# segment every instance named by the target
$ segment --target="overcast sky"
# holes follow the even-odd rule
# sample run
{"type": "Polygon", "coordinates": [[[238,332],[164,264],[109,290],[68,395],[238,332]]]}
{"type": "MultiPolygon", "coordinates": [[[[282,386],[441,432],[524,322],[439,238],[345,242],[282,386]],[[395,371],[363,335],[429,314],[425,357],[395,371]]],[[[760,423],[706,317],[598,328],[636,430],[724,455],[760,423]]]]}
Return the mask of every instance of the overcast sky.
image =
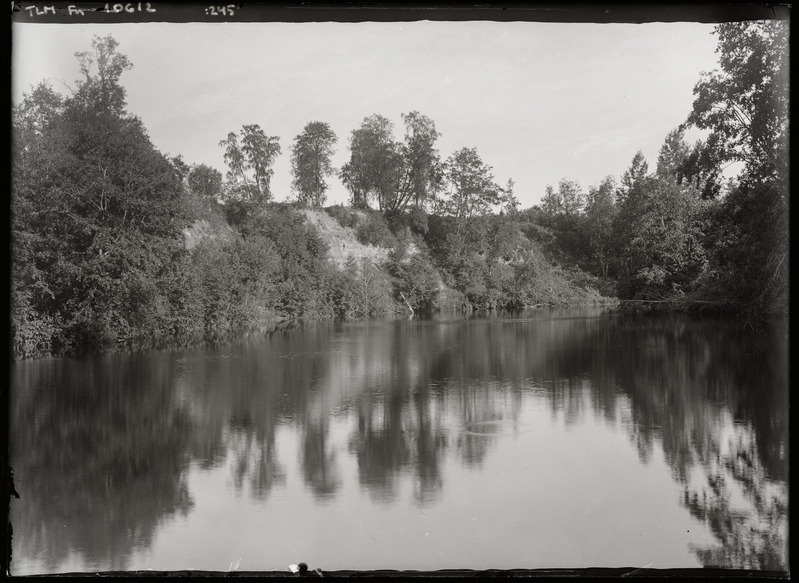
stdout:
{"type": "MultiPolygon", "coordinates": [[[[394,121],[397,140],[402,138],[401,114],[416,110],[432,118],[442,136],[437,144],[443,159],[462,147],[475,147],[502,186],[512,177],[523,209],[539,202],[546,186],[566,177],[580,182],[584,190],[610,174],[618,178],[640,148],[653,168],[665,134],[685,120],[692,106],[692,92],[701,72],[716,69],[714,25],[694,23],[603,24],[467,21],[463,22],[282,23],[14,24],[12,28],[12,94],[14,103],[37,82],[51,78],[55,90],[74,85],[80,74],[74,52],[89,50],[92,36],[113,34],[134,67],[122,76],[130,112],[141,117],[155,146],[164,153],[225,170],[219,141],[245,124],[258,123],[268,135],[279,136],[282,152],[276,163],[272,187],[278,201],[290,196],[290,149],[294,138],[309,121],[327,121],[339,137],[334,163],[338,168],[349,158],[349,135],[367,115],[378,113],[394,121]]],[[[346,202],[347,194],[339,179],[332,177],[328,203],[346,202]]]]}

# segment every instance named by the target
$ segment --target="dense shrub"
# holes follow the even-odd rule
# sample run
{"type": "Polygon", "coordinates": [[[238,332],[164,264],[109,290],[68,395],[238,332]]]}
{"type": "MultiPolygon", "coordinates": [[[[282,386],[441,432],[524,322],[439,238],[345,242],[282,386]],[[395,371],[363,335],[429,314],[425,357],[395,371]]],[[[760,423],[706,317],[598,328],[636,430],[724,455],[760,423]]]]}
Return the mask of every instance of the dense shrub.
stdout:
{"type": "Polygon", "coordinates": [[[391,231],[395,234],[409,228],[411,232],[420,235],[424,235],[429,232],[428,217],[427,213],[422,209],[416,206],[410,206],[406,211],[395,211],[389,212],[384,215],[386,221],[391,231]]]}
{"type": "Polygon", "coordinates": [[[26,298],[21,293],[12,305],[11,314],[11,330],[12,354],[22,358],[48,355],[54,352],[54,344],[62,329],[60,322],[48,314],[41,314],[31,307],[26,298]]]}
{"type": "Polygon", "coordinates": [[[441,285],[439,274],[427,258],[417,254],[412,256],[407,260],[393,263],[390,267],[390,272],[394,276],[397,299],[410,306],[414,312],[431,312],[436,305],[437,298],[441,285]]]}
{"type": "Polygon", "coordinates": [[[385,269],[366,258],[359,260],[350,258],[343,270],[337,273],[334,279],[332,289],[336,315],[345,319],[380,316],[397,310],[393,297],[392,282],[385,269]]]}
{"type": "Polygon", "coordinates": [[[377,246],[387,248],[392,248],[396,243],[396,238],[389,228],[388,225],[381,215],[367,214],[365,220],[357,226],[356,233],[357,238],[362,244],[377,246]]]}
{"type": "Polygon", "coordinates": [[[326,213],[336,220],[343,228],[355,228],[358,223],[358,216],[357,212],[341,205],[335,205],[325,208],[326,213]]]}

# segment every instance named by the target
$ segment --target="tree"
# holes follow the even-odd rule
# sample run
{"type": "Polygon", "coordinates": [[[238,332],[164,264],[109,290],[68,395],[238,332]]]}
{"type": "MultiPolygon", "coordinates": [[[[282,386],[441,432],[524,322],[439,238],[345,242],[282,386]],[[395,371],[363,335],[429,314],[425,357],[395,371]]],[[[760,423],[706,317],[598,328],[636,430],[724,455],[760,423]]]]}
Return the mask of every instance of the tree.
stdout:
{"type": "Polygon", "coordinates": [[[12,327],[19,354],[56,351],[73,348],[100,347],[169,332],[168,290],[175,257],[181,254],[181,230],[186,224],[180,204],[181,186],[174,167],[151,143],[140,120],[124,111],[125,92],[118,79],[122,72],[131,67],[126,57],[116,53],[117,44],[111,36],[92,40],[95,53],[77,53],[83,76],[72,96],[62,100],[43,85],[26,95],[13,114],[12,184],[12,327]]]}
{"type": "Polygon", "coordinates": [[[513,179],[509,178],[503,191],[501,196],[502,200],[502,210],[501,212],[509,216],[515,216],[519,211],[520,202],[515,195],[515,183],[513,179]]]}
{"type": "Polygon", "coordinates": [[[545,194],[542,200],[542,211],[551,217],[553,217],[563,214],[570,217],[578,215],[582,209],[585,203],[585,198],[580,186],[577,182],[565,178],[559,181],[557,192],[551,185],[547,185],[545,194]]]}
{"type": "Polygon", "coordinates": [[[131,69],[132,65],[126,56],[116,52],[119,43],[110,35],[104,37],[94,37],[92,41],[93,51],[79,52],[75,54],[79,62],[80,70],[85,77],[77,92],[76,98],[86,104],[90,104],[100,112],[110,112],[118,114],[124,110],[125,104],[125,90],[118,81],[125,70],[131,69]],[[97,72],[93,73],[92,68],[96,64],[97,72]]]}
{"type": "Polygon", "coordinates": [[[229,169],[227,175],[228,197],[257,203],[270,201],[272,197],[270,184],[273,173],[272,165],[281,151],[278,136],[267,136],[257,123],[243,126],[238,135],[234,132],[230,132],[226,138],[218,143],[225,149],[224,160],[229,169]]]}
{"type": "Polygon", "coordinates": [[[436,202],[437,211],[451,220],[441,223],[441,227],[446,226],[444,262],[457,276],[461,282],[475,279],[472,267],[476,259],[469,254],[482,253],[487,243],[487,224],[479,219],[489,214],[493,208],[501,202],[502,189],[494,181],[491,167],[483,163],[475,148],[462,148],[450,156],[444,164],[445,189],[436,202]]]}
{"type": "Polygon", "coordinates": [[[557,192],[549,185],[543,200],[543,210],[547,218],[546,222],[555,235],[560,250],[564,251],[576,261],[584,257],[586,253],[585,231],[582,224],[584,218],[581,213],[584,203],[584,197],[579,183],[565,178],[559,181],[557,192]]]}
{"type": "Polygon", "coordinates": [[[426,258],[418,254],[414,254],[408,260],[392,262],[389,270],[395,279],[395,288],[400,299],[414,312],[430,311],[433,307],[439,292],[440,279],[435,269],[426,258]]]}
{"type": "Polygon", "coordinates": [[[195,164],[190,169],[187,176],[187,182],[190,192],[201,201],[204,201],[209,209],[222,193],[222,174],[216,169],[204,164],[195,164]]]}
{"type": "Polygon", "coordinates": [[[185,161],[181,154],[176,156],[167,156],[167,159],[172,167],[180,184],[189,187],[186,183],[191,168],[185,161]]]}
{"type": "Polygon", "coordinates": [[[395,142],[393,136],[394,126],[388,119],[379,115],[373,115],[364,119],[359,129],[353,131],[350,142],[351,158],[342,168],[340,176],[350,192],[353,206],[366,209],[371,201],[376,201],[379,209],[387,214],[404,212],[411,204],[423,208],[439,189],[442,179],[442,168],[435,143],[439,135],[432,120],[418,112],[414,111],[408,114],[402,114],[405,130],[404,142],[395,142]]]}
{"type": "MultiPolygon", "coordinates": [[[[703,235],[698,191],[692,185],[679,182],[679,166],[688,149],[682,141],[681,131],[677,130],[668,134],[660,151],[658,169],[653,175],[647,174],[647,164],[640,152],[634,157],[630,167],[623,175],[617,214],[613,226],[616,254],[616,275],[619,279],[618,292],[621,299],[673,299],[691,290],[706,265],[706,253],[702,243],[703,235]]],[[[591,200],[591,216],[595,216],[601,205],[609,209],[609,192],[613,185],[606,183],[601,194],[598,190],[591,200]]]]}
{"type": "Polygon", "coordinates": [[[333,172],[331,161],[337,137],[326,122],[309,122],[304,128],[302,133],[296,136],[292,150],[292,172],[294,177],[292,185],[300,201],[311,206],[322,207],[328,187],[325,178],[333,172]]]}
{"type": "Polygon", "coordinates": [[[721,162],[738,161],[745,162],[748,174],[762,178],[774,177],[783,180],[787,180],[788,146],[789,77],[788,23],[780,21],[726,22],[713,29],[719,40],[718,48],[720,69],[704,74],[694,90],[695,99],[692,111],[686,123],[711,132],[706,145],[714,150],[713,159],[721,162]]]}
{"type": "Polygon", "coordinates": [[[684,140],[684,130],[681,126],[668,133],[662,146],[659,152],[656,170],[656,175],[663,178],[670,178],[674,179],[679,183],[683,182],[683,170],[685,163],[691,152],[689,147],[684,140]]]}
{"type": "Polygon", "coordinates": [[[421,114],[417,110],[407,114],[402,114],[406,130],[404,143],[400,149],[403,161],[402,176],[398,191],[392,200],[386,201],[386,206],[393,211],[404,211],[410,203],[419,208],[423,208],[441,186],[442,176],[442,168],[438,152],[435,147],[435,143],[440,135],[431,119],[421,114]]]}
{"type": "Polygon", "coordinates": [[[41,138],[63,111],[64,99],[54,91],[48,82],[41,82],[25,95],[20,105],[12,110],[15,141],[28,147],[34,147],[36,138],[41,138]]]}
{"type": "Polygon", "coordinates": [[[446,162],[444,174],[446,183],[446,190],[444,196],[439,202],[439,207],[442,212],[463,221],[489,213],[493,207],[501,202],[501,195],[502,189],[495,183],[491,167],[483,163],[475,148],[462,148],[449,157],[446,162]]]}
{"type": "Polygon", "coordinates": [[[626,170],[621,179],[621,185],[617,193],[617,204],[623,204],[629,193],[645,179],[648,174],[648,164],[645,159],[643,152],[639,150],[633,157],[630,167],[626,170]]]}
{"type": "Polygon", "coordinates": [[[607,278],[613,247],[613,224],[617,211],[614,199],[616,188],[613,176],[608,176],[600,183],[599,187],[590,187],[586,200],[585,215],[586,219],[585,224],[588,252],[591,259],[598,267],[601,274],[607,278]]]}
{"type": "Polygon", "coordinates": [[[563,207],[563,202],[559,192],[554,190],[554,189],[551,185],[547,185],[545,194],[542,200],[542,209],[548,216],[553,217],[560,213],[563,207]]]}
{"type": "Polygon", "coordinates": [[[715,238],[710,242],[713,279],[708,279],[705,293],[732,299],[754,318],[770,313],[787,314],[788,286],[789,73],[788,22],[768,21],[724,23],[713,29],[718,38],[719,69],[704,75],[694,90],[694,106],[685,124],[710,131],[707,140],[687,159],[686,172],[692,178],[701,177],[707,181],[706,196],[716,196],[720,191],[717,182],[725,165],[740,161],[744,167],[736,185],[723,200],[713,217],[715,238]]]}
{"type": "Polygon", "coordinates": [[[580,185],[575,181],[563,179],[559,183],[559,196],[562,205],[562,209],[566,216],[571,217],[578,215],[584,206],[584,197],[580,185]]]}
{"type": "Polygon", "coordinates": [[[396,187],[399,180],[401,162],[397,144],[393,141],[393,124],[385,117],[375,114],[364,119],[360,128],[352,131],[350,142],[351,160],[343,165],[340,172],[340,177],[351,194],[351,205],[356,208],[368,208],[370,201],[376,199],[382,210],[382,203],[396,187]]]}
{"type": "Polygon", "coordinates": [[[718,139],[718,135],[711,135],[708,140],[697,140],[693,146],[689,148],[688,152],[682,163],[677,170],[680,179],[692,184],[700,190],[703,199],[716,199],[722,190],[721,177],[722,163],[719,157],[719,149],[712,143],[718,139]]]}
{"type": "Polygon", "coordinates": [[[662,180],[656,177],[648,177],[630,196],[619,214],[619,220],[628,223],[627,239],[622,242],[621,255],[623,259],[623,267],[619,274],[619,295],[624,299],[670,299],[688,292],[704,268],[706,261],[706,253],[701,243],[702,235],[698,218],[697,193],[693,188],[678,186],[675,182],[662,180]]]}

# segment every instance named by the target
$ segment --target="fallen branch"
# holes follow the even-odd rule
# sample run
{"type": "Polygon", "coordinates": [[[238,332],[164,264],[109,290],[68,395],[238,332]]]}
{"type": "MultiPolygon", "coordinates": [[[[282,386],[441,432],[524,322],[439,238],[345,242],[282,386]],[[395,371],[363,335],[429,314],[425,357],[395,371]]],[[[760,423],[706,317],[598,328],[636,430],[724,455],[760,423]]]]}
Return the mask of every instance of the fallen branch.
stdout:
{"type": "Polygon", "coordinates": [[[404,295],[403,292],[400,292],[400,295],[408,307],[411,313],[411,316],[413,316],[415,312],[414,311],[410,304],[404,295]]]}

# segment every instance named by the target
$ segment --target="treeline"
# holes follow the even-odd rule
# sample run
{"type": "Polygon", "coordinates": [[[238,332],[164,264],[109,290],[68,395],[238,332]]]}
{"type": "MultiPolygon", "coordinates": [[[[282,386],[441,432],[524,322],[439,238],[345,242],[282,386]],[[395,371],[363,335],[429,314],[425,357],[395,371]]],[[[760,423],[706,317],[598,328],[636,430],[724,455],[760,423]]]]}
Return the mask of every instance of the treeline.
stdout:
{"type": "Polygon", "coordinates": [[[720,69],[704,75],[694,89],[695,102],[687,121],[667,135],[652,172],[640,151],[618,183],[610,176],[584,194],[577,183],[563,179],[556,189],[549,187],[538,212],[538,222],[550,230],[562,259],[616,280],[617,297],[632,305],[655,309],[713,309],[742,314],[751,322],[774,316],[787,317],[788,303],[788,115],[789,109],[788,26],[783,21],[743,22],[716,26],[720,69]],[[684,131],[691,126],[705,131],[706,137],[689,146],[684,140],[684,131]],[[743,169],[736,177],[724,179],[724,170],[734,163],[743,169]]]}
{"type": "MultiPolygon", "coordinates": [[[[270,183],[274,159],[280,154],[279,140],[252,124],[228,135],[220,144],[228,171],[224,178],[217,170],[164,155],[153,146],[140,119],[126,111],[125,91],[119,79],[132,63],[117,51],[118,44],[111,36],[93,39],[92,51],[76,54],[83,77],[70,96],[63,97],[44,82],[31,90],[12,112],[12,213],[11,344],[14,358],[124,348],[217,337],[270,327],[287,320],[365,317],[401,311],[493,307],[528,302],[512,279],[517,271],[506,266],[513,252],[508,241],[520,234],[490,215],[490,207],[512,196],[494,183],[489,169],[473,149],[464,149],[443,164],[432,146],[437,135],[431,120],[414,112],[404,117],[409,130],[404,143],[391,141],[391,123],[377,115],[368,118],[352,138],[353,160],[341,170],[360,215],[359,237],[392,248],[388,262],[352,261],[341,270],[328,259],[328,244],[306,221],[298,207],[323,205],[335,137],[325,123],[309,123],[292,147],[295,201],[275,203],[270,183]],[[183,232],[201,219],[218,226],[231,225],[230,236],[207,237],[188,250],[183,232]],[[428,207],[440,203],[445,213],[432,231],[428,228],[428,207]],[[445,183],[452,187],[448,197],[434,197],[445,183]],[[366,212],[376,200],[380,211],[366,212]]],[[[550,269],[540,254],[524,271],[528,279],[536,268],[550,269]]],[[[562,278],[554,284],[570,285],[562,278]]]]}
{"type": "MultiPolygon", "coordinates": [[[[337,173],[329,161],[338,138],[326,123],[312,122],[294,140],[292,159],[294,201],[318,207],[324,205],[328,177],[336,173],[350,193],[351,208],[379,210],[392,231],[409,220],[445,284],[463,294],[469,307],[508,307],[553,301],[539,292],[558,286],[543,285],[537,293],[515,294],[522,280],[541,279],[542,267],[530,268],[532,249],[543,248],[548,256],[590,278],[595,286],[624,300],[627,305],[650,309],[697,309],[736,312],[753,321],[787,312],[788,236],[788,26],[781,20],[722,24],[716,28],[720,69],[702,76],[695,88],[695,103],[686,121],[666,136],[652,171],[640,151],[618,181],[610,176],[584,193],[578,183],[564,178],[556,188],[548,187],[541,204],[520,213],[511,180],[501,188],[475,148],[462,148],[443,161],[435,147],[439,134],[433,121],[418,112],[403,114],[404,137],[396,141],[392,122],[380,115],[367,116],[349,139],[350,159],[337,173]],[[703,129],[705,137],[692,145],[684,140],[686,129],[703,129]],[[732,165],[743,169],[732,178],[725,178],[725,170],[732,165]]],[[[278,138],[265,136],[258,126],[244,126],[240,134],[241,149],[233,133],[222,144],[230,171],[218,194],[230,208],[239,208],[240,201],[269,199],[270,166],[279,151],[278,138]],[[249,191],[247,184],[265,184],[249,191]]],[[[372,222],[371,229],[386,230],[372,222]]]]}
{"type": "Polygon", "coordinates": [[[323,242],[289,210],[279,208],[248,223],[250,230],[228,241],[210,241],[188,252],[182,231],[209,211],[219,176],[201,167],[189,167],[179,158],[169,159],[154,148],[140,119],[125,111],[125,92],[118,79],[132,64],[117,51],[117,42],[110,36],[93,40],[93,51],[77,54],[83,78],[72,95],[63,98],[44,83],[33,89],[13,111],[12,170],[12,219],[11,342],[14,357],[23,357],[146,346],[165,341],[215,337],[254,327],[272,326],[281,319],[307,311],[332,311],[328,280],[318,275],[326,273],[323,242]]]}
{"type": "Polygon", "coordinates": [[[780,23],[727,23],[718,27],[722,70],[699,81],[694,109],[686,123],[708,130],[708,138],[689,147],[682,141],[683,127],[668,135],[653,173],[639,153],[618,183],[610,177],[583,195],[578,184],[566,180],[546,192],[542,205],[520,211],[512,179],[501,187],[475,148],[462,148],[443,160],[435,147],[439,134],[432,120],[416,111],[403,115],[404,136],[395,140],[393,123],[381,115],[368,116],[350,135],[348,163],[334,170],[331,160],[338,138],[326,122],[310,122],[291,146],[292,194],[288,203],[276,203],[271,183],[273,163],[281,153],[280,140],[251,123],[219,142],[228,173],[157,152],[139,118],[127,112],[121,76],[131,65],[111,36],[93,39],[92,51],[76,54],[83,78],[66,98],[43,83],[32,89],[12,111],[12,205],[11,344],[14,358],[113,349],[223,336],[291,320],[366,317],[405,311],[424,312],[446,309],[506,309],[597,300],[609,295],[670,306],[712,305],[757,316],[787,308],[787,79],[786,28],[780,23]],[[357,233],[362,242],[389,249],[387,261],[351,260],[342,268],[330,261],[329,244],[306,220],[301,208],[324,206],[330,177],[337,174],[350,194],[349,207],[328,207],[326,212],[357,233]],[[183,232],[202,219],[218,232],[188,249],[183,232]],[[745,169],[735,182],[721,183],[723,166],[739,160],[745,169]]]}

